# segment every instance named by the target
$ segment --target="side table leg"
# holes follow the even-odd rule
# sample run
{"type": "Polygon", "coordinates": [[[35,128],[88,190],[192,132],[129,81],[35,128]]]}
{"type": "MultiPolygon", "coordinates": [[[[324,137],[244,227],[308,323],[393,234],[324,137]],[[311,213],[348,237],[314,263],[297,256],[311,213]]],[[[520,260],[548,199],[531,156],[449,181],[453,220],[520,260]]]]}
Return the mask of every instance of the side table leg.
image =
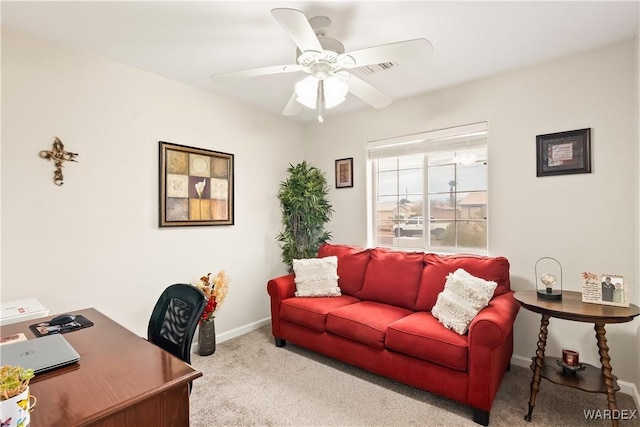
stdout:
{"type": "MultiPolygon", "coordinates": [[[[604,323],[595,323],[595,327],[597,342],[598,345],[602,372],[605,384],[608,403],[608,409],[612,411],[612,413],[617,413],[618,409],[615,395],[614,382],[612,374],[612,368],[610,362],[610,358],[608,353],[609,349],[607,345],[607,340],[605,336],[605,330],[604,323]]],[[[618,427],[618,420],[612,417],[612,427],[618,427]]]]}
{"type": "Polygon", "coordinates": [[[530,422],[533,409],[535,406],[535,402],[539,389],[541,378],[541,372],[544,365],[545,350],[547,338],[549,321],[549,315],[542,315],[540,330],[538,337],[536,356],[534,361],[533,374],[530,390],[530,397],[527,415],[523,416],[525,420],[530,422]]]}

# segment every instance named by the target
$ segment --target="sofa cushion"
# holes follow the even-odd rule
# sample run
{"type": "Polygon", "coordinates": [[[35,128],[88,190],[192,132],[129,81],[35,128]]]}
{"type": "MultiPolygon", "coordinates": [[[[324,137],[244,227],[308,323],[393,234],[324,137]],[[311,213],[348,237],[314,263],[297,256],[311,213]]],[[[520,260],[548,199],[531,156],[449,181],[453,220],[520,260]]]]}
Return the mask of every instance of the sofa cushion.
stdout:
{"type": "Polygon", "coordinates": [[[322,258],[333,255],[338,257],[338,283],[342,293],[360,298],[362,288],[366,269],[370,258],[369,250],[355,246],[341,245],[334,245],[326,243],[319,248],[318,257],[322,258]]]}
{"type": "Polygon", "coordinates": [[[355,341],[377,349],[384,349],[385,336],[388,326],[392,323],[412,313],[412,312],[406,309],[398,307],[370,301],[364,301],[345,306],[331,311],[327,314],[326,331],[355,341]]]}
{"type": "Polygon", "coordinates": [[[416,303],[416,310],[423,311],[431,311],[436,302],[439,293],[443,291],[447,275],[460,268],[477,277],[498,283],[494,292],[495,296],[505,293],[510,290],[509,269],[509,261],[503,257],[492,257],[469,255],[439,255],[427,252],[424,256],[425,267],[423,271],[416,303]]]}
{"type": "Polygon", "coordinates": [[[447,277],[444,290],[437,296],[437,301],[432,310],[433,316],[439,320],[445,327],[453,330],[459,334],[464,334],[467,332],[469,325],[479,311],[486,307],[493,296],[496,286],[496,282],[484,280],[471,275],[463,269],[457,269],[454,273],[450,273],[447,277]]]}
{"type": "Polygon", "coordinates": [[[411,356],[461,371],[466,371],[468,364],[468,336],[458,334],[443,327],[429,312],[416,312],[391,324],[388,329],[385,344],[387,348],[411,356]]]}
{"type": "Polygon", "coordinates": [[[342,295],[338,284],[337,265],[338,261],[336,256],[329,256],[331,257],[308,259],[293,259],[293,268],[295,275],[296,290],[295,295],[299,297],[338,296],[342,295]]]}
{"type": "Polygon", "coordinates": [[[375,248],[370,251],[371,258],[366,271],[361,297],[362,300],[375,301],[414,310],[417,295],[424,264],[423,260],[424,254],[398,251],[393,251],[380,248],[375,248]]]}
{"type": "Polygon", "coordinates": [[[327,313],[337,308],[356,303],[360,300],[350,296],[343,295],[338,297],[290,298],[283,300],[280,307],[280,318],[318,331],[325,331],[326,319],[327,313]]]}

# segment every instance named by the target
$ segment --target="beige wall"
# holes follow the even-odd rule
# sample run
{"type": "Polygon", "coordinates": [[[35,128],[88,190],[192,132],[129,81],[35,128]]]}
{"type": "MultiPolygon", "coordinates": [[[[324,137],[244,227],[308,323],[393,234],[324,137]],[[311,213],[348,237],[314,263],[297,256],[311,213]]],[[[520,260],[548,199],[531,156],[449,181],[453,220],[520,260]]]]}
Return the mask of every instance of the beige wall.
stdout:
{"type": "MultiPolygon", "coordinates": [[[[584,271],[613,272],[624,275],[631,287],[631,301],[640,304],[638,281],[638,202],[638,120],[636,80],[636,42],[622,44],[397,102],[383,110],[366,109],[346,116],[328,118],[323,125],[311,124],[307,129],[309,159],[325,170],[332,171],[335,158],[354,157],[354,189],[333,189],[331,197],[336,213],[330,226],[335,242],[364,245],[370,242],[365,221],[368,191],[366,187],[366,145],[367,141],[486,121],[489,128],[489,254],[506,256],[510,260],[513,286],[517,290],[534,289],[534,264],[540,257],[551,256],[562,263],[564,289],[581,291],[580,273],[584,271]],[[536,178],[535,135],[588,127],[592,129],[593,173],[536,178]]],[[[607,327],[614,373],[624,380],[637,385],[640,365],[638,345],[627,345],[640,342],[639,323],[632,323],[607,327]]],[[[551,320],[547,349],[549,355],[558,354],[563,346],[576,348],[585,362],[598,363],[598,356],[593,325],[551,320]]],[[[540,317],[521,309],[515,328],[515,357],[525,365],[535,353],[540,317]]]]}
{"type": "Polygon", "coordinates": [[[269,318],[269,308],[265,282],[271,277],[285,273],[275,237],[280,225],[279,204],[274,196],[290,162],[303,160],[302,127],[275,115],[266,114],[205,92],[146,72],[2,28],[2,301],[35,296],[55,313],[93,306],[144,337],[151,309],[161,291],[170,283],[194,282],[203,274],[225,268],[232,279],[229,294],[216,319],[219,334],[269,318]],[[160,140],[235,154],[235,226],[171,228],[158,228],[158,144],[160,140]],[[68,151],[79,153],[78,163],[64,165],[64,186],[53,185],[53,165],[38,157],[39,150],[50,149],[55,136],[60,137],[68,151]]]}

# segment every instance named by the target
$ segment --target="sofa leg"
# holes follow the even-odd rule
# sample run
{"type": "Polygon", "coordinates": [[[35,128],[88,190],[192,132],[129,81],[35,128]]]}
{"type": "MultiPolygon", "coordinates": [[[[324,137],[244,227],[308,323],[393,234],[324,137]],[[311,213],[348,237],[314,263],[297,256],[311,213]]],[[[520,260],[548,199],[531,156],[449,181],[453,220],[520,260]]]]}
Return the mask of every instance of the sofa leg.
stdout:
{"type": "Polygon", "coordinates": [[[284,347],[286,344],[286,340],[276,337],[275,338],[275,345],[278,347],[284,347]]]}
{"type": "Polygon", "coordinates": [[[478,424],[485,426],[488,426],[489,422],[489,417],[490,413],[491,412],[474,408],[473,409],[473,421],[478,424]]]}
{"type": "Polygon", "coordinates": [[[511,371],[511,363],[508,363],[506,370],[507,372],[510,371],[511,371]]]}

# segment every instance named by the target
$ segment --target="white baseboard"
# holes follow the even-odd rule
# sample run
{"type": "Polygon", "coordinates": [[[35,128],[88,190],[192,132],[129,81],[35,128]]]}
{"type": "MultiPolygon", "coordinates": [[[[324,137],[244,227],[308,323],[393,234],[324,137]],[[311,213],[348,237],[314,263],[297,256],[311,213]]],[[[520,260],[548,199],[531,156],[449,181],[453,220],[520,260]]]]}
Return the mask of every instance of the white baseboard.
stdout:
{"type": "MultiPolygon", "coordinates": [[[[220,343],[245,334],[251,332],[264,326],[269,325],[271,321],[271,316],[263,319],[248,324],[234,329],[220,334],[216,334],[216,343],[220,343]]],[[[191,352],[197,352],[197,338],[198,334],[196,330],[193,342],[191,346],[191,352]]]]}
{"type": "MultiPolygon", "coordinates": [[[[626,394],[631,395],[635,401],[636,407],[640,408],[640,394],[637,386],[635,383],[622,380],[618,379],[617,382],[620,387],[620,392],[626,394]]],[[[514,355],[511,359],[511,363],[516,366],[520,366],[524,367],[529,368],[532,362],[531,357],[525,357],[514,355]]]]}
{"type": "Polygon", "coordinates": [[[226,332],[220,334],[216,334],[216,342],[220,343],[231,339],[245,334],[270,324],[271,320],[271,316],[258,321],[242,326],[226,332]]]}

